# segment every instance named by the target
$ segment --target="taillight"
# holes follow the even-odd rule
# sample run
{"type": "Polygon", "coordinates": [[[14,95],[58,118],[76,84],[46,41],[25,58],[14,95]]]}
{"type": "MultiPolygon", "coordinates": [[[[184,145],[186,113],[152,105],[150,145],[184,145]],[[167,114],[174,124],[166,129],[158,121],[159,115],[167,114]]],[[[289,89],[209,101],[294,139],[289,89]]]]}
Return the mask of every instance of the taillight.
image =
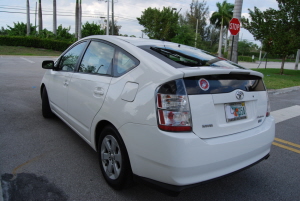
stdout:
{"type": "Polygon", "coordinates": [[[268,92],[265,86],[265,83],[263,82],[265,88],[267,101],[267,106],[266,117],[270,116],[271,109],[270,104],[269,97],[268,96],[268,92]]]}
{"type": "Polygon", "coordinates": [[[268,93],[266,90],[267,98],[267,106],[266,117],[270,116],[271,109],[270,105],[269,96],[268,98],[268,93]]]}
{"type": "Polygon", "coordinates": [[[182,78],[177,80],[171,81],[160,86],[158,90],[156,95],[157,100],[156,104],[157,106],[158,126],[161,130],[177,132],[184,131],[191,131],[192,129],[191,116],[189,102],[182,78]]]}

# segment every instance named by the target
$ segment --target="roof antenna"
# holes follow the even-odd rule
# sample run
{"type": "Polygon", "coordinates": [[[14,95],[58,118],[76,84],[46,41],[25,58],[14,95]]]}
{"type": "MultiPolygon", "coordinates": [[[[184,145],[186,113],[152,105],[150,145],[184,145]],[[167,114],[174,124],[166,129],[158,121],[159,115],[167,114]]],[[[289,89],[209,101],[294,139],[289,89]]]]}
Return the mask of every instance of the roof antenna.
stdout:
{"type": "Polygon", "coordinates": [[[180,44],[178,44],[179,49],[180,48],[180,44]]]}

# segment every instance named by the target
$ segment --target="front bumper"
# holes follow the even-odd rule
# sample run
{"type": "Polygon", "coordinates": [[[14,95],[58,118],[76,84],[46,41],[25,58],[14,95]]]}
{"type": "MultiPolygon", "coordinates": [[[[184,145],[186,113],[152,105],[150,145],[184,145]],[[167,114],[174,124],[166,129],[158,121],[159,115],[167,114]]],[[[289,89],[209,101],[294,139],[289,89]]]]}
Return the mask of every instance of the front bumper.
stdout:
{"type": "Polygon", "coordinates": [[[275,133],[274,117],[268,117],[261,126],[236,134],[220,137],[208,139],[201,139],[192,132],[180,133],[165,132],[160,130],[155,126],[136,124],[127,124],[121,127],[119,131],[125,143],[128,152],[133,173],[138,176],[144,178],[169,185],[182,187],[187,185],[191,185],[223,176],[242,169],[264,158],[268,155],[275,133]]]}

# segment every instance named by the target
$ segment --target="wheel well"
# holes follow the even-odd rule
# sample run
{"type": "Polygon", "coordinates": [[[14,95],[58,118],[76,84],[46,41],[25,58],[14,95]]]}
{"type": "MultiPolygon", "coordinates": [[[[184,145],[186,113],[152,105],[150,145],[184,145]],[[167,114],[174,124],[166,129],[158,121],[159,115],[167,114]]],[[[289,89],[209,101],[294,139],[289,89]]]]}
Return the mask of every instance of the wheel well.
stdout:
{"type": "Polygon", "coordinates": [[[40,88],[40,95],[42,99],[43,88],[44,90],[45,86],[43,83],[40,88]]]}
{"type": "Polygon", "coordinates": [[[103,120],[99,122],[98,123],[95,130],[95,147],[98,152],[98,143],[100,135],[102,131],[105,127],[109,125],[113,126],[109,121],[103,120]]]}

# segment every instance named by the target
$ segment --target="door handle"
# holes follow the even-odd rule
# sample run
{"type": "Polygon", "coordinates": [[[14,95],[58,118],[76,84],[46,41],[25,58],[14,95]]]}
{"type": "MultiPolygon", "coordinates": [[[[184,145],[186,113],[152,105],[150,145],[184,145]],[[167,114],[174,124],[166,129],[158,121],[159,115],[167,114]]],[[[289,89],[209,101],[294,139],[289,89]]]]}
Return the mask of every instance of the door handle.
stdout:
{"type": "Polygon", "coordinates": [[[94,95],[99,96],[105,95],[104,94],[104,89],[100,87],[98,87],[93,91],[94,93],[94,95]]]}

